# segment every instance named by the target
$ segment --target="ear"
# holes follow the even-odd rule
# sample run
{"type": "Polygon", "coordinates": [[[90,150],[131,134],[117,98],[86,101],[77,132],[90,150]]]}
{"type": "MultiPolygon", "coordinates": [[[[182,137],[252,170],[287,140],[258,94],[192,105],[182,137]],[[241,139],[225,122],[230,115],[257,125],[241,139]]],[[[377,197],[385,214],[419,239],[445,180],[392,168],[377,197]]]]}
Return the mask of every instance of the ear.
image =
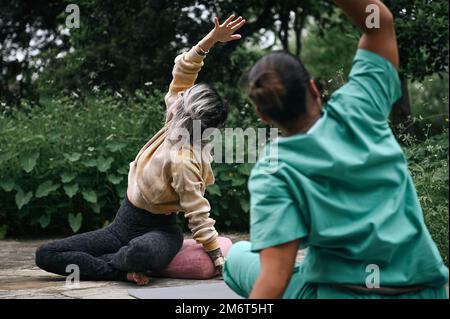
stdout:
{"type": "Polygon", "coordinates": [[[309,90],[311,94],[314,99],[320,98],[320,93],[316,85],[314,80],[312,79],[311,78],[309,85],[309,90]]]}

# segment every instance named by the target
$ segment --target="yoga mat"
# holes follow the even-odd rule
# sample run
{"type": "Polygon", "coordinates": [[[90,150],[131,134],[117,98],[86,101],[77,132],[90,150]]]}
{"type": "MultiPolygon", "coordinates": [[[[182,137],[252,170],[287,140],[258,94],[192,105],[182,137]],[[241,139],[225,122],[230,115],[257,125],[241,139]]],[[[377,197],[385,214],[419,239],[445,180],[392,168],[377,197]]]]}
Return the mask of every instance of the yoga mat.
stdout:
{"type": "Polygon", "coordinates": [[[243,299],[235,293],[224,283],[212,283],[210,284],[188,285],[171,287],[157,288],[146,287],[128,290],[128,294],[133,297],[139,299],[243,299]]]}

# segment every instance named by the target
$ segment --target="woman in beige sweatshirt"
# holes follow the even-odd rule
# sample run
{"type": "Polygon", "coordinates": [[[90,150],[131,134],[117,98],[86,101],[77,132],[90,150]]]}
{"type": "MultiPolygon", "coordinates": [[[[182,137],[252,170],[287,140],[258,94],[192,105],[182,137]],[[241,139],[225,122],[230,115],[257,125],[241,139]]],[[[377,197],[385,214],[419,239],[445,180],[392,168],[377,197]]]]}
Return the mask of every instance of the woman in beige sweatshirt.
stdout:
{"type": "Polygon", "coordinates": [[[210,206],[204,195],[206,187],[214,183],[214,178],[211,166],[211,156],[201,148],[193,133],[195,124],[199,126],[201,132],[208,128],[218,128],[224,124],[228,111],[227,106],[215,90],[205,84],[194,84],[210,49],[218,42],[228,42],[242,37],[234,33],[246,23],[242,17],[236,18],[231,16],[221,25],[216,17],[214,29],[195,46],[175,59],[172,81],[165,99],[167,110],[166,120],[164,127],[144,145],[130,165],[127,195],[119,210],[113,223],[107,228],[73,236],[41,246],[36,253],[36,264],[44,270],[66,276],[66,267],[72,263],[80,268],[80,278],[88,280],[129,280],[141,284],[148,284],[147,272],[157,272],[167,266],[182,246],[183,236],[181,229],[176,225],[176,214],[182,212],[188,220],[188,224],[195,240],[202,245],[211,258],[219,273],[221,273],[224,261],[217,239],[218,234],[214,227],[215,221],[209,216],[210,206]]]}

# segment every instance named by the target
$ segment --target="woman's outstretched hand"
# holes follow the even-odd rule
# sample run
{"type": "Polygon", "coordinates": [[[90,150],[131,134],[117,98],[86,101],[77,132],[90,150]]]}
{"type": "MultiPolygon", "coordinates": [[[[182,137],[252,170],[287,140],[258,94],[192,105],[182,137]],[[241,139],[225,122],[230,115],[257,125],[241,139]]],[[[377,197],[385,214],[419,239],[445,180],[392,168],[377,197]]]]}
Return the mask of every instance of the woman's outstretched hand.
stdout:
{"type": "Polygon", "coordinates": [[[234,15],[232,15],[226,20],[221,25],[217,17],[214,18],[214,29],[204,38],[200,41],[198,45],[204,52],[208,52],[217,42],[229,42],[235,40],[241,39],[243,37],[239,34],[235,34],[238,30],[242,28],[246,22],[246,20],[239,16],[236,20],[234,15]]]}
{"type": "Polygon", "coordinates": [[[214,22],[215,26],[212,32],[212,37],[218,42],[227,42],[240,39],[243,37],[239,34],[234,33],[239,30],[247,21],[240,16],[236,20],[234,15],[232,15],[220,25],[218,17],[214,17],[214,22]]]}

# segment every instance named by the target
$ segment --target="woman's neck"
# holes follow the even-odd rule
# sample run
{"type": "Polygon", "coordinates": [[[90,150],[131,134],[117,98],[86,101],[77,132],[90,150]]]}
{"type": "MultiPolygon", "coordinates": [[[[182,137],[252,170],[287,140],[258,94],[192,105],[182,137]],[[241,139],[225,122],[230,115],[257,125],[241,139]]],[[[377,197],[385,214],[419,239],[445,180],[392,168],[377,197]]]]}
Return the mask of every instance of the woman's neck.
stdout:
{"type": "Polygon", "coordinates": [[[322,113],[320,109],[316,109],[316,111],[311,114],[308,114],[308,116],[303,116],[289,123],[285,124],[281,127],[280,128],[284,134],[284,135],[288,137],[293,135],[306,133],[321,117],[322,113]]]}

